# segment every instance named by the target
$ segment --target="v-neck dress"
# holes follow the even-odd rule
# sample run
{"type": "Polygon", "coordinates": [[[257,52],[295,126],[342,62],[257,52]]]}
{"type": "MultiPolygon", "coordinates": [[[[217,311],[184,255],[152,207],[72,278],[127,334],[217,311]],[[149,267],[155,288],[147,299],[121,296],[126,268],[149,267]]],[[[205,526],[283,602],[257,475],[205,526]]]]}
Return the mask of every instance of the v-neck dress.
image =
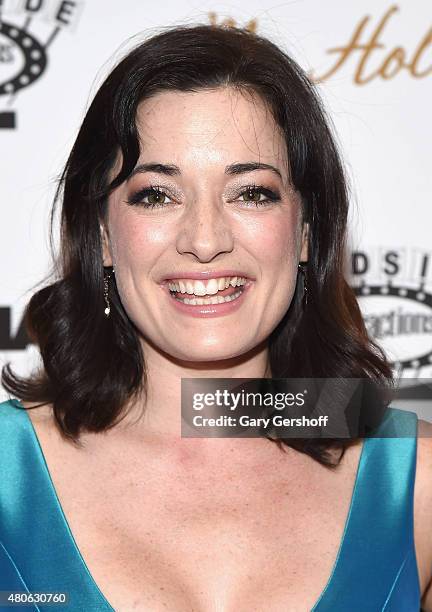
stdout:
{"type": "MultiPolygon", "coordinates": [[[[390,407],[377,432],[377,436],[395,436],[368,438],[364,440],[349,509],[336,560],[326,586],[311,612],[420,612],[420,589],[414,542],[413,502],[417,447],[417,414],[390,407]]],[[[96,584],[76,544],[53,485],[41,447],[29,416],[17,399],[0,403],[0,592],[49,593],[67,593],[68,603],[47,605],[41,602],[7,608],[0,606],[0,610],[33,610],[57,612],[104,612],[113,609],[96,584]]],[[[286,612],[296,606],[287,602],[286,612]]]]}

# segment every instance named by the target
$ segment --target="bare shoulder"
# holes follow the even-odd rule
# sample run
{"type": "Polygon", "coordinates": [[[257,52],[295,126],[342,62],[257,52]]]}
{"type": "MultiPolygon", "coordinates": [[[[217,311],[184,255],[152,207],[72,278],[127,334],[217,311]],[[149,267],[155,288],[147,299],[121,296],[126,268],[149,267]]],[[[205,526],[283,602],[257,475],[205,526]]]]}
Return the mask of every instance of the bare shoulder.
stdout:
{"type": "Polygon", "coordinates": [[[40,444],[46,457],[50,457],[63,453],[65,449],[72,445],[61,433],[54,416],[53,407],[51,403],[42,404],[35,402],[20,401],[24,407],[31,422],[40,444]]]}
{"type": "MultiPolygon", "coordinates": [[[[428,522],[427,528],[432,526],[432,423],[419,419],[418,424],[417,455],[417,461],[415,487],[415,494],[417,507],[421,511],[422,519],[428,522]]],[[[428,533],[432,543],[432,528],[428,533]]]]}
{"type": "Polygon", "coordinates": [[[414,499],[414,516],[416,549],[418,565],[423,597],[422,602],[422,609],[426,612],[432,612],[432,423],[420,419],[418,423],[417,460],[414,499]]]}
{"type": "Polygon", "coordinates": [[[29,416],[33,424],[37,423],[41,426],[48,426],[53,423],[53,409],[52,404],[41,404],[37,402],[33,402],[21,401],[21,405],[26,409],[29,416]]]}
{"type": "Polygon", "coordinates": [[[419,435],[428,436],[432,436],[432,422],[427,421],[420,419],[418,421],[418,431],[419,435]]]}
{"type": "MultiPolygon", "coordinates": [[[[418,425],[417,456],[417,462],[416,481],[419,485],[419,492],[426,498],[432,499],[432,423],[419,418],[418,425]]],[[[429,512],[432,518],[431,506],[429,507],[429,512]]]]}

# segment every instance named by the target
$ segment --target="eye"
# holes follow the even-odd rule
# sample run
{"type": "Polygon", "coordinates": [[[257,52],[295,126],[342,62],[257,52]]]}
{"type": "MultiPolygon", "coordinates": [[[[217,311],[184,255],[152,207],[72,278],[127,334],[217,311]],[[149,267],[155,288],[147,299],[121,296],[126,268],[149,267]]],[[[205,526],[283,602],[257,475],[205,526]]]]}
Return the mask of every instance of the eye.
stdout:
{"type": "Polygon", "coordinates": [[[274,202],[280,201],[280,195],[273,191],[262,186],[251,185],[247,187],[245,191],[240,194],[240,198],[242,198],[242,202],[251,203],[257,207],[262,206],[266,206],[274,202]]]}
{"type": "Polygon", "coordinates": [[[146,208],[157,208],[162,207],[171,201],[168,197],[166,193],[160,188],[156,186],[151,186],[151,187],[142,189],[133,194],[128,198],[127,203],[131,205],[137,205],[142,206],[146,208]]]}
{"type": "MultiPolygon", "coordinates": [[[[140,190],[130,196],[127,200],[127,204],[140,206],[152,209],[157,208],[161,208],[172,201],[166,193],[158,186],[152,186],[140,190]]],[[[239,196],[242,201],[251,204],[256,207],[263,207],[275,202],[280,201],[280,194],[262,186],[250,185],[239,196]]]]}

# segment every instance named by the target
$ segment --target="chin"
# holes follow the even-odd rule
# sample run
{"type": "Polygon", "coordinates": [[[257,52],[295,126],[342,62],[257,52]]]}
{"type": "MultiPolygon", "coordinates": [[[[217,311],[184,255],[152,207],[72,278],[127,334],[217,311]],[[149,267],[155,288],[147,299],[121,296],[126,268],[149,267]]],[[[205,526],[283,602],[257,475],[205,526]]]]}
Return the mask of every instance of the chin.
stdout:
{"type": "Polygon", "coordinates": [[[187,351],[181,350],[178,346],[167,348],[166,352],[174,358],[182,361],[194,363],[210,363],[218,361],[223,361],[233,359],[238,359],[247,357],[248,353],[254,349],[257,343],[245,344],[234,346],[226,341],[216,344],[201,344],[199,347],[196,342],[192,348],[189,340],[189,345],[187,351]]]}

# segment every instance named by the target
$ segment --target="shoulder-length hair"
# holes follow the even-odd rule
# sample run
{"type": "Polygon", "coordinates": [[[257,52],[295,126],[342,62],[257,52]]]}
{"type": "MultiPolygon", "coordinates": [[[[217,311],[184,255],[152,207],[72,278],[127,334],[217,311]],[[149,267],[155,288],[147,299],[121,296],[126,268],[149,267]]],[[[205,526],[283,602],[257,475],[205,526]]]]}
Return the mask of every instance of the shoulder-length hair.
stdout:
{"type": "MultiPolygon", "coordinates": [[[[314,86],[294,60],[269,40],[242,29],[205,25],[169,28],[143,42],[126,55],[103,82],[87,112],[61,177],[54,202],[62,201],[60,250],[57,280],[33,294],[25,310],[25,323],[30,339],[39,346],[43,366],[26,378],[15,375],[8,364],[2,370],[2,382],[6,390],[24,400],[53,404],[54,417],[63,435],[78,443],[81,431],[101,432],[116,425],[127,412],[128,401],[144,397],[147,384],[145,365],[137,330],[126,315],[114,281],[110,285],[111,317],[104,316],[103,283],[104,276],[100,224],[105,219],[108,194],[129,177],[137,162],[140,152],[136,118],[138,103],[163,90],[187,92],[226,86],[259,94],[285,135],[292,184],[301,197],[304,221],[309,222],[309,252],[306,276],[308,301],[306,309],[302,308],[302,283],[298,283],[290,308],[268,340],[272,377],[367,378],[381,385],[392,383],[391,369],[382,351],[368,336],[355,295],[345,278],[348,193],[345,175],[329,122],[314,86]],[[109,176],[120,151],[122,156],[122,168],[111,182],[109,176]]],[[[343,453],[350,440],[317,440],[285,439],[282,443],[308,454],[324,465],[336,465],[328,450],[336,445],[343,453]]]]}

